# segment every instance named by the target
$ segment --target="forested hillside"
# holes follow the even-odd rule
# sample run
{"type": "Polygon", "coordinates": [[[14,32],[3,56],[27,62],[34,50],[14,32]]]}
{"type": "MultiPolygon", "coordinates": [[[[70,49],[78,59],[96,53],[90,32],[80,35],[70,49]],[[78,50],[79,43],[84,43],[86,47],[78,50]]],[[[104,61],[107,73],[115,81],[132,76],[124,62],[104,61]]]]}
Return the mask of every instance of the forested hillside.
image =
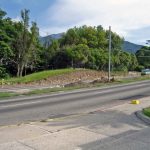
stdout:
{"type": "MultiPolygon", "coordinates": [[[[123,50],[131,53],[135,53],[134,54],[143,47],[143,45],[139,45],[134,43],[132,43],[128,41],[123,41],[122,48],[123,50]]],[[[41,43],[42,44],[43,44],[48,41],[57,39],[57,40],[61,38],[62,38],[62,37],[64,33],[57,33],[59,34],[46,35],[48,36],[41,37],[39,38],[41,43]]]]}
{"type": "MultiPolygon", "coordinates": [[[[72,67],[75,68],[87,68],[99,70],[108,70],[108,43],[109,31],[102,28],[102,26],[93,27],[85,25],[77,28],[77,27],[70,29],[59,38],[51,38],[42,44],[40,42],[39,29],[36,23],[29,20],[29,10],[22,10],[20,16],[21,14],[21,21],[16,22],[7,16],[7,13],[0,8],[0,78],[5,78],[11,76],[16,76],[20,77],[37,71],[53,69],[66,68],[72,67]]],[[[112,32],[112,69],[119,71],[135,70],[138,66],[138,61],[139,59],[140,64],[144,65],[139,58],[137,61],[137,55],[126,52],[122,50],[122,46],[124,39],[114,32],[112,32]]]]}
{"type": "Polygon", "coordinates": [[[135,53],[143,47],[142,45],[138,45],[127,41],[124,41],[123,46],[122,48],[124,48],[122,49],[128,52],[135,53]]]}

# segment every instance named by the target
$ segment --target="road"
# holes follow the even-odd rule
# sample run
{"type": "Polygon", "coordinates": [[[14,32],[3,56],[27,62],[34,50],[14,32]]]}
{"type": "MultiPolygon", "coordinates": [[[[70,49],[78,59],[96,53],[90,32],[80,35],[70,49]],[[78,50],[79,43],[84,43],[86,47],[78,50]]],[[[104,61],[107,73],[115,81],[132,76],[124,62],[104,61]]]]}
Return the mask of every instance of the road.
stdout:
{"type": "Polygon", "coordinates": [[[150,92],[150,81],[143,81],[141,82],[140,82],[129,84],[114,86],[106,88],[95,88],[83,90],[79,90],[72,92],[64,92],[58,94],[54,94],[43,96],[33,96],[26,98],[18,98],[10,100],[5,100],[0,102],[0,125],[18,124],[19,123],[31,121],[40,120],[48,118],[52,118],[61,117],[72,114],[89,112],[92,111],[99,109],[103,109],[106,107],[108,107],[113,104],[117,104],[125,102],[126,100],[130,100],[135,98],[148,96],[150,92]]]}

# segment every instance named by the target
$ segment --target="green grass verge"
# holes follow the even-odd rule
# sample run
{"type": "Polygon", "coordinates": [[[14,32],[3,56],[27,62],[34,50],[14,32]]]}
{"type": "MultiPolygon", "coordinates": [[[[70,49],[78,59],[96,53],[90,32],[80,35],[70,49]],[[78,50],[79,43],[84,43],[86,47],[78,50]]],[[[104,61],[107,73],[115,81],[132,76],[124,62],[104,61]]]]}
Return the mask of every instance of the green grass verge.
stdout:
{"type": "Polygon", "coordinates": [[[52,88],[43,89],[39,90],[38,88],[38,90],[34,90],[27,93],[24,95],[28,95],[41,94],[52,93],[63,91],[72,91],[78,89],[82,89],[96,87],[107,87],[115,85],[125,84],[126,83],[130,83],[134,82],[139,81],[149,80],[150,78],[148,77],[141,77],[137,78],[131,79],[126,79],[122,80],[124,79],[121,80],[108,83],[103,83],[89,84],[85,84],[77,85],[72,87],[52,88]]]}
{"type": "MultiPolygon", "coordinates": [[[[66,68],[68,69],[49,70],[45,71],[43,71],[39,72],[28,75],[23,77],[17,78],[10,78],[0,82],[0,84],[17,84],[26,83],[30,83],[42,80],[44,80],[50,77],[57,76],[70,73],[77,71],[79,69],[66,68]]],[[[112,72],[113,75],[119,75],[117,76],[121,75],[128,74],[125,72],[112,72]]],[[[139,79],[138,78],[133,80],[136,80],[134,81],[139,80],[137,81],[142,80],[144,79],[142,78],[148,78],[144,76],[145,77],[142,77],[139,79]]],[[[129,80],[131,79],[126,79],[126,81],[124,80],[121,81],[120,79],[120,82],[124,82],[124,83],[128,82],[127,80],[131,81],[129,80]]]]}
{"type": "Polygon", "coordinates": [[[74,72],[75,70],[76,69],[68,68],[70,69],[66,69],[52,70],[39,72],[35,73],[19,78],[14,78],[6,79],[5,82],[8,83],[12,84],[19,83],[28,83],[37,81],[41,80],[46,79],[49,77],[56,76],[68,73],[74,72]]]}
{"type": "Polygon", "coordinates": [[[41,89],[34,90],[24,94],[25,95],[31,95],[38,94],[36,95],[43,94],[48,94],[57,92],[66,91],[71,91],[77,89],[86,88],[82,86],[75,86],[75,87],[61,88],[51,88],[43,89],[39,90],[41,89]]]}
{"type": "Polygon", "coordinates": [[[82,89],[96,87],[108,87],[114,85],[119,85],[127,83],[132,83],[137,81],[141,81],[148,80],[150,79],[150,77],[146,76],[143,76],[138,78],[124,79],[108,83],[101,83],[91,84],[87,84],[77,85],[72,87],[52,88],[43,89],[39,90],[39,89],[31,91],[27,93],[22,94],[8,93],[8,92],[6,93],[2,92],[4,93],[0,93],[0,99],[5,98],[17,96],[23,95],[27,96],[34,95],[47,94],[54,93],[62,91],[72,91],[78,89],[82,89]]]}
{"type": "Polygon", "coordinates": [[[126,79],[122,79],[118,80],[118,82],[123,83],[127,83],[139,81],[150,80],[150,76],[142,76],[140,77],[130,78],[126,79]]]}
{"type": "Polygon", "coordinates": [[[0,101],[2,99],[11,97],[18,96],[18,94],[9,92],[0,92],[0,101]]]}
{"type": "Polygon", "coordinates": [[[147,116],[150,117],[150,107],[148,108],[143,109],[143,113],[147,116]]]}

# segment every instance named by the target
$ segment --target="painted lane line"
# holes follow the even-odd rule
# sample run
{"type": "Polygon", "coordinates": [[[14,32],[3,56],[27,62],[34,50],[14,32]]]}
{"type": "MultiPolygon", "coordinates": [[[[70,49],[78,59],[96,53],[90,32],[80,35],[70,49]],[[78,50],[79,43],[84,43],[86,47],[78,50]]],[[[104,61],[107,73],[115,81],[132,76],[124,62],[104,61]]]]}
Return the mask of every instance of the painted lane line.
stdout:
{"type": "MultiPolygon", "coordinates": [[[[40,103],[47,102],[47,99],[46,101],[44,100],[39,100],[41,101],[38,100],[33,102],[29,102],[18,104],[10,104],[6,105],[4,104],[0,106],[0,108],[7,108],[11,107],[22,106],[27,105],[40,103]]],[[[100,94],[112,92],[114,90],[108,90],[110,91],[105,91],[92,93],[93,97],[94,95],[95,94],[100,94]]],[[[76,96],[74,94],[74,97],[76,97],[76,96]]],[[[81,97],[77,97],[78,99],[79,98],[81,97]]],[[[55,101],[50,101],[53,102],[55,101]]],[[[85,94],[85,96],[86,96],[86,95],[85,94]]],[[[57,102],[57,101],[56,100],[56,102],[57,102]]]]}

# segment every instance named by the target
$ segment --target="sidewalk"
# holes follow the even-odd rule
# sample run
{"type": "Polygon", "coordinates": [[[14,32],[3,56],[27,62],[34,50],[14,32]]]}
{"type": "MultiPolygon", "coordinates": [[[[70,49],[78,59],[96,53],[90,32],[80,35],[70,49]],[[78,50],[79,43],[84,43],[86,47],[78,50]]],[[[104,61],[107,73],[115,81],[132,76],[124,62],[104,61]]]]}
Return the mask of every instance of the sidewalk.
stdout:
{"type": "Polygon", "coordinates": [[[150,97],[140,99],[141,103],[140,105],[135,105],[128,103],[117,106],[103,110],[98,110],[92,113],[75,115],[67,117],[53,119],[46,122],[33,122],[29,124],[14,125],[10,126],[0,127],[0,150],[114,150],[135,150],[142,150],[140,149],[149,150],[150,144],[149,145],[150,134],[150,127],[144,123],[135,116],[134,112],[143,108],[150,106],[150,97]]]}

